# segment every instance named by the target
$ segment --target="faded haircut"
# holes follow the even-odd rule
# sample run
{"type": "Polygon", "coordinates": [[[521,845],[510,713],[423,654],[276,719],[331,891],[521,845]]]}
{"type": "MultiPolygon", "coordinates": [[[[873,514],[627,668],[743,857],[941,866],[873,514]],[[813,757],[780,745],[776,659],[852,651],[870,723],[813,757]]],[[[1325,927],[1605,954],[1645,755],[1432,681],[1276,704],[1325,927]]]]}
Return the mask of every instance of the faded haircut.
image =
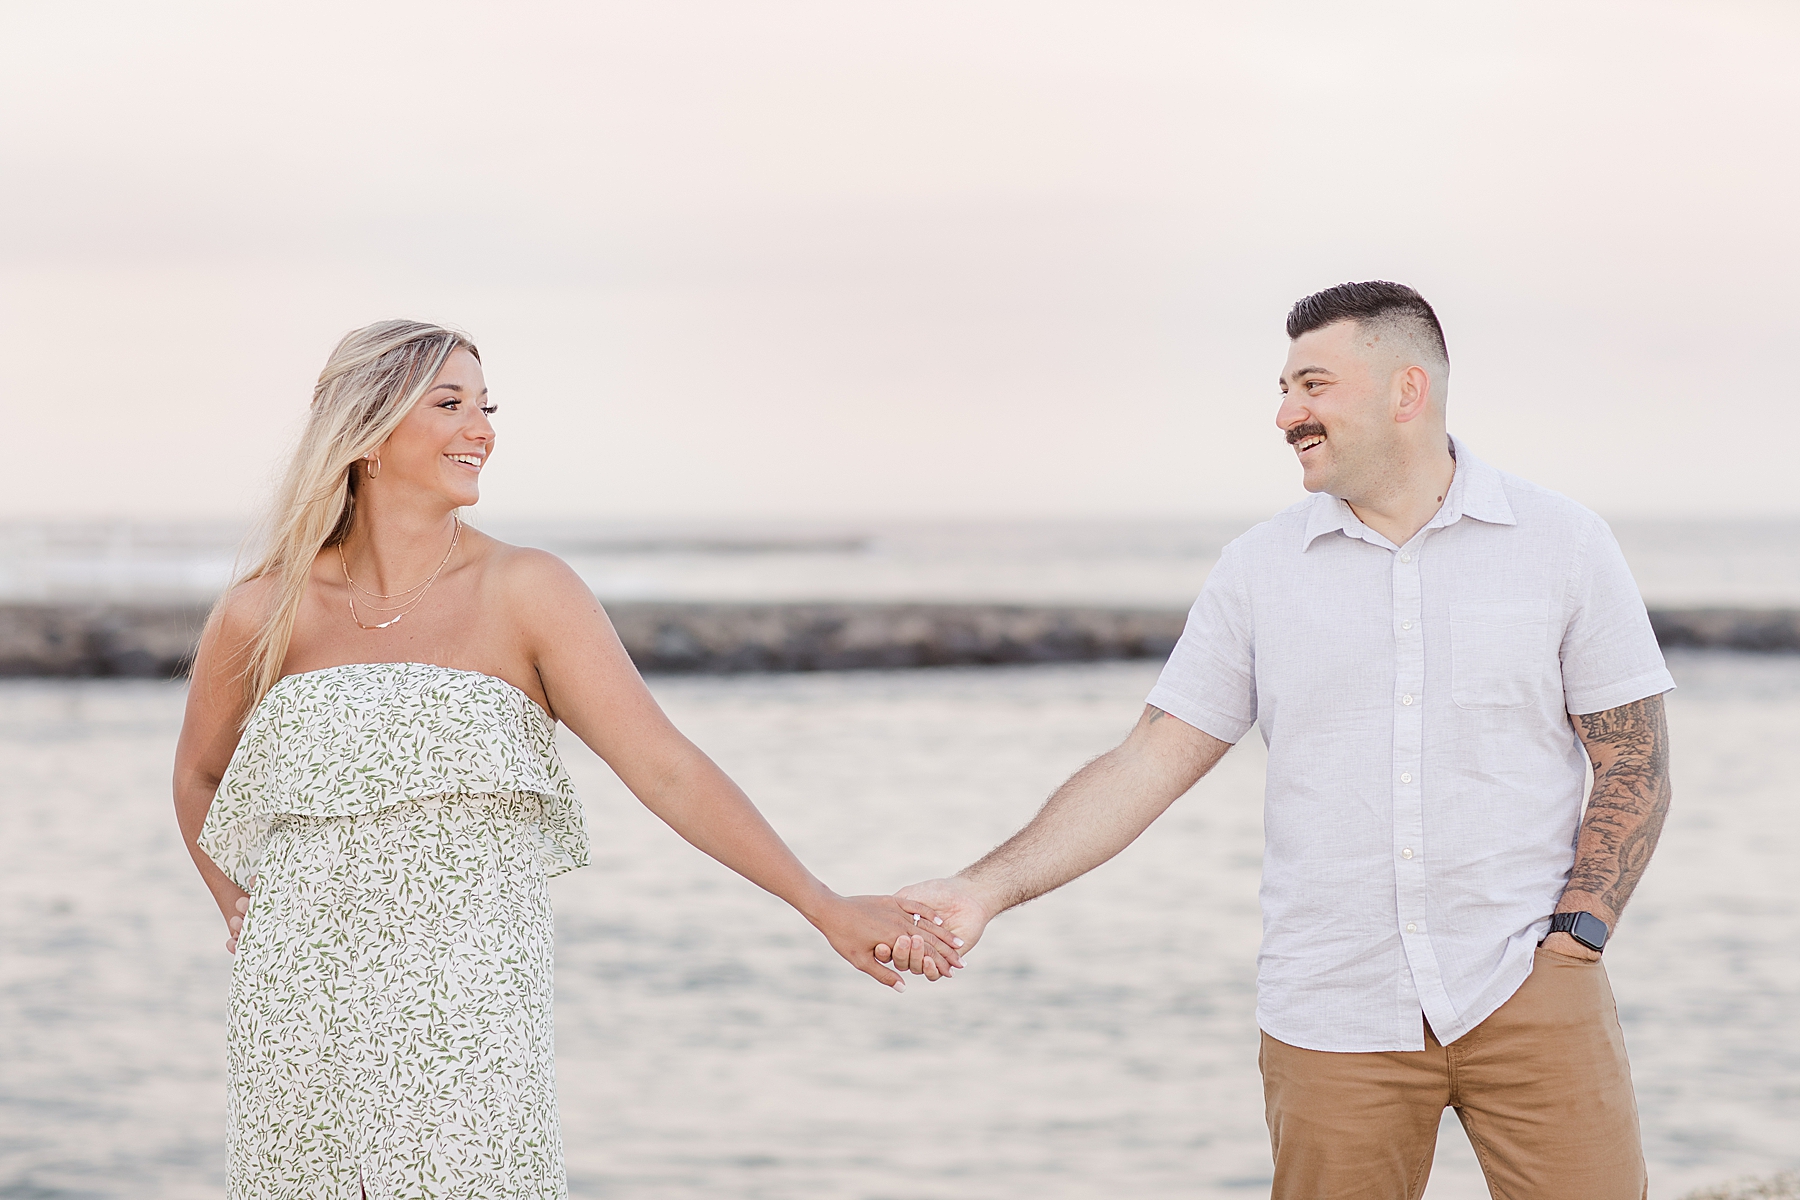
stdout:
{"type": "Polygon", "coordinates": [[[1307,296],[1294,304],[1286,319],[1286,332],[1291,339],[1342,321],[1352,321],[1364,329],[1391,330],[1413,339],[1422,351],[1435,352],[1446,369],[1450,361],[1441,324],[1430,304],[1413,287],[1386,281],[1344,283],[1307,296]]]}

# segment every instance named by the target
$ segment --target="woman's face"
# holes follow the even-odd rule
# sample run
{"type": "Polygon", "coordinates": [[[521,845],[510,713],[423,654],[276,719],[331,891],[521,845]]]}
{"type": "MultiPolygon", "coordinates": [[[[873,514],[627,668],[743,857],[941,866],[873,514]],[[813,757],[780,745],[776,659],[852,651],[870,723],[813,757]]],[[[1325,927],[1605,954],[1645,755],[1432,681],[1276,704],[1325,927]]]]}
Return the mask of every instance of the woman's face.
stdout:
{"type": "Polygon", "coordinates": [[[470,507],[479,501],[479,475],[495,445],[495,433],[489,419],[496,409],[490,404],[480,361],[466,349],[457,349],[442,366],[431,387],[377,452],[381,464],[376,478],[364,482],[392,496],[402,489],[422,491],[439,496],[451,506],[470,507]]]}

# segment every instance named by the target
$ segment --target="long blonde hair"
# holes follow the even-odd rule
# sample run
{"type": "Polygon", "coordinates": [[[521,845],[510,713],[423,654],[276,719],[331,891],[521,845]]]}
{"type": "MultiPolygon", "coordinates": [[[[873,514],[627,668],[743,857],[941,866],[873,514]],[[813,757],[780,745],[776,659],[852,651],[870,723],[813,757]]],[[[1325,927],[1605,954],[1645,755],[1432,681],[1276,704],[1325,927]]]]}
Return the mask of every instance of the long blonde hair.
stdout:
{"type": "Polygon", "coordinates": [[[478,348],[465,334],[440,326],[407,320],[386,320],[352,331],[333,350],[315,385],[307,423],[270,506],[252,564],[234,578],[232,588],[265,577],[273,579],[272,595],[242,660],[243,712],[246,718],[280,677],[311,568],[320,550],[343,542],[353,526],[359,487],[357,463],[385,442],[428,389],[448,358],[460,348],[480,359],[478,348]]]}

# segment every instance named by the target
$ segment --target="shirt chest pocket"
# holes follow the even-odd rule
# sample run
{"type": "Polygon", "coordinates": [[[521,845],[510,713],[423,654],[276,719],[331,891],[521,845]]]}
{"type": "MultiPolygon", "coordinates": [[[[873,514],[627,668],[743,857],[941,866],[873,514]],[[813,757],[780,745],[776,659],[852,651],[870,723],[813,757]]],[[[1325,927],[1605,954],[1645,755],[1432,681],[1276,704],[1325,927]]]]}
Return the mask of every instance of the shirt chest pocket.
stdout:
{"type": "Polygon", "coordinates": [[[1453,603],[1450,609],[1451,673],[1452,697],[1456,706],[1466,709],[1500,709],[1525,707],[1540,698],[1550,666],[1547,644],[1550,602],[1543,600],[1488,600],[1453,603]]]}

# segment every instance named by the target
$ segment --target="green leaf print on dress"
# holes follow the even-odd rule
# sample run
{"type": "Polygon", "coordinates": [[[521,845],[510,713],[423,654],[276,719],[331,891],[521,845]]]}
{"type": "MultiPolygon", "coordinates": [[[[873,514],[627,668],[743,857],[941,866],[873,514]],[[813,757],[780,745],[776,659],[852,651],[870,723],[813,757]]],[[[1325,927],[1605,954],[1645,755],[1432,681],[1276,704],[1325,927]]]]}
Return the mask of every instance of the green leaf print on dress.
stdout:
{"type": "Polygon", "coordinates": [[[227,1038],[229,1194],[234,1200],[312,1197],[375,1200],[566,1196],[554,1090],[550,875],[587,862],[581,810],[555,751],[552,722],[526,695],[495,677],[420,664],[357,664],[283,678],[253,714],[208,816],[200,844],[236,880],[260,874],[233,968],[227,1038]]]}

